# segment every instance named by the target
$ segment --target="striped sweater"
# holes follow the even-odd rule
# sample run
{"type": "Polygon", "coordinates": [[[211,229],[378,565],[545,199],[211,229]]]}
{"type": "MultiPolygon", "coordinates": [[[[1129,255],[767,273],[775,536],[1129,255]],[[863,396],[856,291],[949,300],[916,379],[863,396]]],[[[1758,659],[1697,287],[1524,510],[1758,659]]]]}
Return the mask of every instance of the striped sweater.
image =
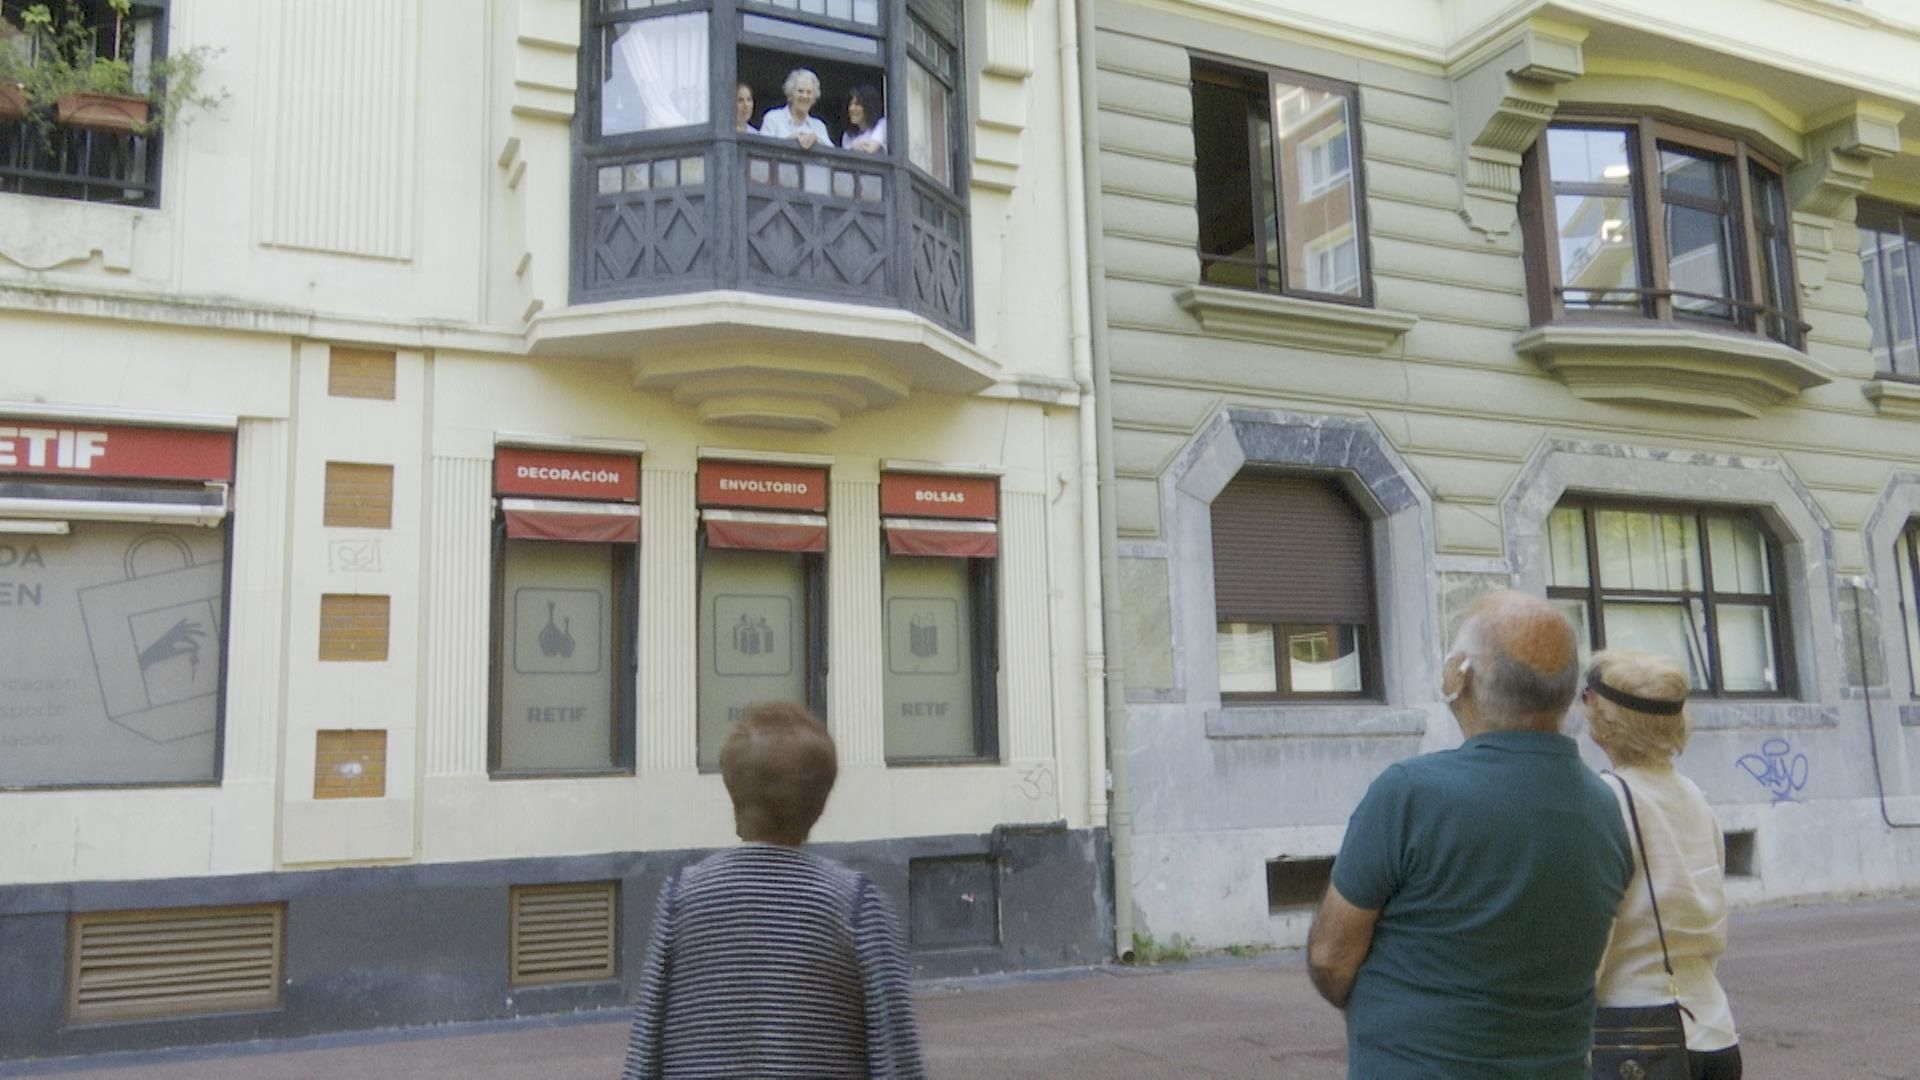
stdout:
{"type": "Polygon", "coordinates": [[[749,844],[719,853],[672,876],[661,891],[622,1080],[791,1077],[820,1078],[922,1078],[925,1074],[913,1014],[902,933],[890,906],[868,876],[802,850],[767,844],[749,844]]]}

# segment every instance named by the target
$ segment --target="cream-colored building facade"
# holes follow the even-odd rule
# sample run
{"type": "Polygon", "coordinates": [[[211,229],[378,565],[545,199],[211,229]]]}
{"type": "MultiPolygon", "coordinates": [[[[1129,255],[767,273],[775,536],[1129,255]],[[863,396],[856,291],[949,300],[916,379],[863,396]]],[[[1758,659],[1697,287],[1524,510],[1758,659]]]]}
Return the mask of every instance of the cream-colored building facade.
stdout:
{"type": "Polygon", "coordinates": [[[1085,248],[1067,226],[1077,85],[1063,74],[1058,10],[1021,1],[677,4],[528,0],[296,3],[176,0],[136,7],[145,48],[211,48],[204,81],[226,98],[152,138],[0,117],[0,323],[0,542],[7,695],[0,726],[0,947],[9,957],[1,1046],[28,1056],[619,1004],[638,975],[654,894],[670,872],[734,838],[730,805],[707,748],[747,699],[787,687],[822,710],[839,743],[839,784],[813,840],[874,875],[909,922],[918,967],[936,973],[1098,961],[1107,955],[1104,753],[1093,560],[1091,377],[1068,332],[1085,248]],[[786,70],[814,68],[822,116],[838,136],[853,83],[881,85],[896,145],[872,154],[760,137],[729,124],[737,81],[774,111],[786,70]],[[111,966],[115,943],[132,949],[131,976],[111,966]]]}
{"type": "Polygon", "coordinates": [[[1920,692],[1911,547],[1920,487],[1920,426],[1904,216],[1920,210],[1920,6],[1869,0],[1728,0],[1722,3],[1310,3],[1117,0],[1096,6],[1088,40],[1096,362],[1109,455],[1115,795],[1113,829],[1121,941],[1299,944],[1352,808],[1391,762],[1460,741],[1439,694],[1439,663],[1472,597],[1498,586],[1544,593],[1581,625],[1584,644],[1657,648],[1691,665],[1694,733],[1679,766],[1707,792],[1729,840],[1729,894],[1737,903],[1912,888],[1920,879],[1920,692]],[[1363,209],[1360,275],[1338,281],[1293,255],[1295,218],[1335,182],[1363,209]],[[1345,101],[1344,151],[1295,163],[1283,137],[1292,116],[1345,101]]]}

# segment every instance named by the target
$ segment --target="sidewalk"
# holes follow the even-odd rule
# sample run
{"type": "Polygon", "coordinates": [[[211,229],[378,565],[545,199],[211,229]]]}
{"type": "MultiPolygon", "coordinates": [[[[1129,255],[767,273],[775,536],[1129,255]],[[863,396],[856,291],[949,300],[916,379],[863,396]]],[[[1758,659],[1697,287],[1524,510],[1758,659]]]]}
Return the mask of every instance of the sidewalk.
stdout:
{"type": "MultiPolygon", "coordinates": [[[[1344,1037],[1339,1015],[1314,997],[1297,951],[1244,960],[1205,961],[1167,968],[1115,968],[929,985],[919,1003],[934,1077],[1030,1080],[1278,1078],[1282,1080],[1337,1080],[1344,1077],[1344,1037]]],[[[1733,918],[1731,953],[1721,967],[1742,1033],[1748,1076],[1758,1080],[1920,1080],[1920,897],[1741,913],[1733,918]]],[[[0,1067],[0,1076],[58,1076],[66,1080],[285,1080],[326,1077],[486,1080],[527,1077],[543,1080],[600,1080],[617,1075],[626,1028],[623,1015],[599,1014],[544,1020],[338,1036],[178,1052],[0,1067]]]]}

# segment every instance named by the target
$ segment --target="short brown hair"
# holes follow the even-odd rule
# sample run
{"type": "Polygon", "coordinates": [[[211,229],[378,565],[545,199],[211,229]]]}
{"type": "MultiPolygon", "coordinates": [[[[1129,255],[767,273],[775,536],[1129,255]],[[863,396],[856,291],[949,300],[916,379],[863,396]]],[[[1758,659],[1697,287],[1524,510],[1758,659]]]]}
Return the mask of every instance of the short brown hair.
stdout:
{"type": "Polygon", "coordinates": [[[795,844],[803,843],[822,812],[837,776],[837,757],[833,740],[825,725],[805,708],[794,703],[776,702],[751,705],[731,730],[719,755],[722,777],[734,807],[737,831],[742,840],[795,844]]]}
{"type": "MultiPolygon", "coordinates": [[[[1587,699],[1587,724],[1592,738],[1620,765],[1666,765],[1686,747],[1690,721],[1684,708],[1673,715],[1658,715],[1626,708],[1595,693],[1587,699]]],[[[1664,657],[1645,652],[1621,649],[1596,652],[1590,660],[1590,672],[1606,686],[1633,696],[1660,702],[1685,701],[1690,691],[1689,679],[1678,665],[1664,657]]]]}

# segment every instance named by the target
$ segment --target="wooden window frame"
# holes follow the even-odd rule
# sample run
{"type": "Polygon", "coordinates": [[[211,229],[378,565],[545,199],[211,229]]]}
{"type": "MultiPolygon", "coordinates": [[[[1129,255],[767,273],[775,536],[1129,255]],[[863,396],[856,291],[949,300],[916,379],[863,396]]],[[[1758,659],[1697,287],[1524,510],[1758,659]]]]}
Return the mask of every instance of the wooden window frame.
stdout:
{"type": "MultiPolygon", "coordinates": [[[[505,593],[506,517],[497,510],[492,529],[490,580],[491,607],[489,637],[488,770],[491,780],[538,779],[635,775],[635,732],[637,721],[637,698],[640,543],[606,542],[613,553],[613,597],[610,677],[614,679],[610,767],[518,769],[502,765],[506,598],[505,593]]],[[[560,543],[568,541],[526,541],[560,543]]]]}
{"type": "MultiPolygon", "coordinates": [[[[1920,209],[1884,201],[1861,198],[1856,223],[1861,230],[1884,234],[1892,230],[1878,227],[1863,219],[1877,218],[1890,219],[1899,234],[1903,255],[1908,244],[1920,243],[1920,209]]],[[[1920,369],[1911,374],[1880,367],[1876,358],[1875,377],[1881,380],[1920,384],[1920,369]]],[[[1916,329],[1916,336],[1920,338],[1920,305],[1915,302],[1911,283],[1903,300],[1916,329]]],[[[1886,286],[1884,270],[1879,276],[1881,311],[1885,314],[1892,299],[1886,286]]],[[[1909,259],[1907,271],[1910,276],[1920,269],[1920,260],[1909,259]]],[[[1863,282],[1863,289],[1872,289],[1872,283],[1863,282]]],[[[1892,363],[1890,347],[1888,363],[1892,363]]],[[[1871,309],[1867,314],[1871,322],[1871,309]]]]}
{"type": "Polygon", "coordinates": [[[1679,603],[1685,609],[1693,600],[1701,604],[1705,623],[1707,686],[1693,690],[1693,695],[1721,700],[1777,700],[1794,698],[1798,684],[1785,588],[1786,577],[1782,546],[1761,516],[1752,509],[1637,500],[1617,500],[1568,497],[1553,508],[1581,510],[1587,557],[1587,586],[1555,586],[1549,581],[1546,591],[1549,600],[1576,600],[1587,604],[1589,645],[1595,652],[1606,648],[1605,607],[1606,602],[1662,601],[1679,603]],[[1595,516],[1601,511],[1683,515],[1693,518],[1702,575],[1700,590],[1605,589],[1601,582],[1599,542],[1595,516]],[[1722,603],[1767,609],[1772,617],[1773,659],[1779,687],[1776,691],[1724,691],[1717,606],[1722,603]],[[1710,517],[1744,517],[1768,542],[1768,572],[1774,586],[1771,594],[1729,593],[1714,589],[1711,546],[1706,519],[1710,517]]]}
{"type": "MultiPolygon", "coordinates": [[[[1000,760],[998,678],[1000,668],[999,597],[998,557],[958,559],[967,563],[971,645],[973,652],[973,671],[975,753],[968,755],[887,757],[888,767],[996,763],[1000,760]]],[[[904,556],[887,554],[883,535],[881,560],[882,592],[884,596],[884,577],[891,560],[915,558],[956,558],[949,556],[904,556]]]]}
{"type": "MultiPolygon", "coordinates": [[[[1769,173],[1784,192],[1785,170],[1777,160],[1737,138],[1675,123],[1653,113],[1609,110],[1563,110],[1548,129],[1624,131],[1632,170],[1625,183],[1634,214],[1634,254],[1642,285],[1615,291],[1639,293],[1637,310],[1594,311],[1565,305],[1549,142],[1544,133],[1524,157],[1521,208],[1527,249],[1530,309],[1536,324],[1561,320],[1608,321],[1626,324],[1650,322],[1677,327],[1715,327],[1765,338],[1804,352],[1809,324],[1802,321],[1791,242],[1782,246],[1783,309],[1766,304],[1764,239],[1752,181],[1755,171],[1769,173]],[[1726,319],[1677,310],[1671,285],[1665,207],[1670,204],[1728,214],[1732,296],[1710,298],[1732,312],[1726,319]],[[1729,172],[1729,203],[1715,211],[1697,197],[1665,193],[1659,180],[1659,151],[1662,146],[1720,158],[1729,172]],[[1766,328],[1776,318],[1784,333],[1776,338],[1766,328]]],[[[1596,186],[1579,182],[1561,182],[1564,188],[1596,186]]]]}
{"type": "MultiPolygon", "coordinates": [[[[1253,97],[1259,94],[1272,132],[1269,167],[1273,170],[1273,190],[1263,192],[1257,181],[1260,155],[1250,112],[1246,132],[1249,165],[1257,168],[1246,196],[1252,201],[1255,287],[1251,290],[1355,307],[1373,308],[1375,297],[1371,267],[1365,173],[1365,155],[1357,85],[1292,70],[1252,66],[1231,58],[1195,51],[1191,53],[1190,86],[1201,81],[1236,90],[1253,97]],[[1344,99],[1353,215],[1351,226],[1357,254],[1358,296],[1312,290],[1288,280],[1286,215],[1283,210],[1286,196],[1284,151],[1273,109],[1279,98],[1275,87],[1282,84],[1324,91],[1344,99]],[[1282,253],[1269,284],[1265,232],[1261,227],[1266,207],[1263,198],[1270,199],[1276,221],[1274,239],[1282,253]]],[[[1229,260],[1203,251],[1197,238],[1195,250],[1203,264],[1229,260]]],[[[1331,187],[1314,194],[1322,198],[1331,187]]],[[[1201,168],[1196,154],[1195,169],[1201,168]]]]}

